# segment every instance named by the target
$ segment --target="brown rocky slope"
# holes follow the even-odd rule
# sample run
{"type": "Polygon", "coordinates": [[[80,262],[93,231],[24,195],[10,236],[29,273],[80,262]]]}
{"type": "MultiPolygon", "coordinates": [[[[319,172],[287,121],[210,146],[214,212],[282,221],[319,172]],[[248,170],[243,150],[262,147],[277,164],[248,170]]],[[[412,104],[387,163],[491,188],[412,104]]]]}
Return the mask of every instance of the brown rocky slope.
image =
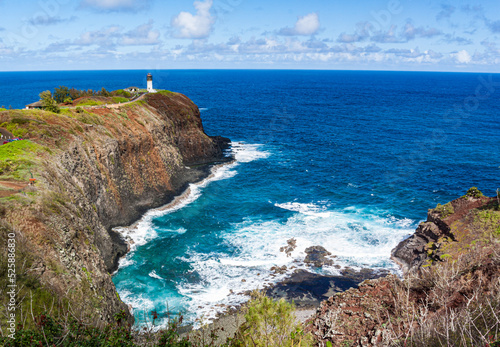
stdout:
{"type": "MultiPolygon", "coordinates": [[[[207,176],[210,164],[228,160],[222,155],[230,140],[220,137],[210,137],[205,134],[197,106],[185,96],[177,93],[164,92],[148,95],[142,100],[114,109],[103,107],[62,109],[59,114],[36,110],[13,110],[0,112],[0,125],[25,139],[2,149],[6,154],[0,164],[0,177],[12,181],[28,181],[31,173],[37,182],[23,191],[0,200],[1,236],[3,246],[10,231],[16,233],[17,304],[18,319],[30,322],[31,312],[56,311],[62,314],[92,318],[92,324],[108,323],[116,312],[129,311],[117,294],[109,273],[116,268],[118,258],[127,252],[127,246],[110,228],[120,225],[128,225],[136,220],[148,209],[160,206],[168,202],[186,188],[188,184],[207,176]]],[[[0,258],[0,271],[6,274],[7,259],[2,251],[0,258]]],[[[6,282],[6,275],[1,280],[6,282]]]]}
{"type": "Polygon", "coordinates": [[[364,281],[360,286],[335,295],[323,302],[309,322],[308,330],[312,332],[319,346],[495,346],[500,345],[500,214],[497,198],[485,198],[477,189],[471,188],[465,196],[428,211],[427,221],[420,224],[413,235],[399,244],[393,251],[392,258],[401,265],[406,275],[402,278],[392,275],[384,278],[364,281]]]}

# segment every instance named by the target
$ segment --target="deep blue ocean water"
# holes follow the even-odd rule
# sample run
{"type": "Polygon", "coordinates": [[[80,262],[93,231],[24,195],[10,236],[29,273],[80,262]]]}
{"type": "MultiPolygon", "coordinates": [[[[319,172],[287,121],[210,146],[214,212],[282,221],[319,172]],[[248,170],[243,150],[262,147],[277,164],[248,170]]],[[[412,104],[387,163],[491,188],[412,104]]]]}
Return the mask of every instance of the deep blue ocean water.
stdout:
{"type": "MultiPolygon", "coordinates": [[[[202,316],[211,317],[225,305],[235,305],[246,299],[239,293],[275,282],[284,276],[272,277],[270,267],[286,265],[290,270],[303,267],[304,251],[307,246],[321,245],[337,256],[335,263],[341,266],[398,269],[389,259],[391,249],[400,241],[412,233],[420,221],[425,220],[427,210],[462,195],[472,186],[477,186],[487,195],[493,196],[500,183],[500,75],[414,72],[322,71],[295,71],[153,70],[154,87],[184,93],[200,107],[205,131],[211,135],[222,135],[232,139],[237,163],[215,170],[212,178],[191,187],[184,200],[172,209],[149,212],[133,230],[124,230],[135,242],[134,250],[121,261],[120,268],[113,278],[122,299],[133,307],[138,318],[152,310],[182,312],[191,321],[202,316]],[[297,248],[289,258],[278,250],[292,237],[297,239],[297,248]]],[[[37,100],[38,92],[60,86],[111,90],[131,86],[145,87],[147,71],[91,71],[82,72],[0,72],[0,105],[18,108],[37,100]]],[[[317,272],[339,274],[337,267],[327,267],[317,272]]]]}

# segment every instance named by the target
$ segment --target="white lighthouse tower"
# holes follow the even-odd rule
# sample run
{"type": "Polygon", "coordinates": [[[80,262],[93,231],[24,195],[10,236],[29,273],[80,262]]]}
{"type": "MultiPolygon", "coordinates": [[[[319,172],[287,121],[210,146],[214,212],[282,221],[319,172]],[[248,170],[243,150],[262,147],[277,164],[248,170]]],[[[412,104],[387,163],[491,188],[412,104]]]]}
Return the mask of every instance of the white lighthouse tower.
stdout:
{"type": "Polygon", "coordinates": [[[147,78],[147,91],[150,93],[154,93],[157,91],[153,89],[153,81],[152,74],[150,73],[148,73],[147,78]]]}

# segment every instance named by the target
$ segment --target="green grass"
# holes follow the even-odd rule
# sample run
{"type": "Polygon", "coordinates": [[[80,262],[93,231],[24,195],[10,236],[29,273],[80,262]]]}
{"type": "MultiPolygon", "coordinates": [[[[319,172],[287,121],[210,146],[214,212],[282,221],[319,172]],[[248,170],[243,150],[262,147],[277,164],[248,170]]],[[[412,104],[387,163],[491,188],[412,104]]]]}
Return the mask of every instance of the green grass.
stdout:
{"type": "Polygon", "coordinates": [[[31,121],[31,119],[27,118],[25,118],[21,116],[22,117],[16,117],[12,118],[10,122],[5,122],[1,124],[0,123],[0,127],[2,127],[6,129],[11,132],[14,136],[19,137],[23,137],[28,132],[28,130],[21,126],[31,121]]]}
{"type": "Polygon", "coordinates": [[[78,102],[77,106],[97,106],[105,104],[101,101],[99,101],[90,99],[88,100],[83,100],[79,102],[78,102]]]}
{"type": "Polygon", "coordinates": [[[5,108],[1,108],[0,106],[0,113],[2,111],[6,111],[6,109],[5,108]]]}
{"type": "Polygon", "coordinates": [[[482,228],[488,233],[492,232],[491,233],[495,235],[500,236],[500,211],[490,210],[481,210],[483,211],[478,211],[477,216],[477,220],[482,228]]]}
{"type": "Polygon", "coordinates": [[[127,98],[131,97],[131,93],[126,91],[122,89],[117,90],[113,91],[110,93],[114,96],[122,96],[127,98]]]}
{"type": "Polygon", "coordinates": [[[30,176],[28,172],[29,168],[35,164],[37,159],[37,154],[43,150],[43,147],[27,140],[20,141],[16,141],[0,146],[0,175],[3,179],[12,178],[20,180],[23,179],[28,179],[30,176]]]}
{"type": "Polygon", "coordinates": [[[175,94],[177,94],[168,90],[157,90],[157,93],[162,95],[171,96],[175,94]]]}
{"type": "Polygon", "coordinates": [[[127,102],[130,100],[124,97],[123,97],[116,96],[112,98],[113,102],[116,103],[120,103],[127,102]]]}

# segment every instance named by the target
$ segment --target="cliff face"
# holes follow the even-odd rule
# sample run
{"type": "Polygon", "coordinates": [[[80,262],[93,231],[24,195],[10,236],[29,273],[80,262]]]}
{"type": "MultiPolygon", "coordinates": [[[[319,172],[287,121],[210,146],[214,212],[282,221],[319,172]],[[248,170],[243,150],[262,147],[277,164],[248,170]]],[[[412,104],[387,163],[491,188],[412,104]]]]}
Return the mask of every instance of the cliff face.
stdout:
{"type": "Polygon", "coordinates": [[[465,217],[472,211],[488,204],[492,199],[485,197],[477,197],[471,196],[457,199],[428,211],[427,220],[419,225],[414,234],[407,239],[401,242],[396,248],[392,250],[392,259],[401,266],[404,273],[412,271],[418,271],[423,264],[428,260],[435,261],[440,261],[443,254],[440,250],[441,246],[453,242],[457,242],[457,236],[467,235],[471,238],[478,237],[469,230],[464,230],[464,225],[470,225],[471,221],[465,217]]]}
{"type": "Polygon", "coordinates": [[[499,329],[498,313],[500,308],[500,212],[497,199],[484,197],[479,193],[469,190],[467,195],[428,211],[427,221],[420,224],[415,233],[409,238],[401,242],[392,252],[393,259],[401,265],[405,275],[402,279],[392,275],[387,277],[363,282],[360,286],[335,295],[324,301],[310,320],[309,330],[314,334],[319,346],[326,346],[327,340],[334,346],[374,346],[487,345],[500,342],[499,329]]]}
{"type": "Polygon", "coordinates": [[[223,150],[229,145],[229,140],[221,137],[209,137],[204,132],[198,108],[183,94],[169,93],[148,95],[142,100],[116,108],[68,109],[57,115],[42,111],[8,111],[0,113],[0,123],[29,139],[35,148],[28,156],[28,163],[13,163],[3,175],[26,179],[28,168],[37,180],[36,186],[27,186],[22,193],[3,200],[4,230],[15,230],[22,243],[21,247],[29,257],[27,276],[33,276],[55,296],[62,296],[85,313],[92,313],[97,322],[108,322],[120,310],[128,311],[117,295],[109,273],[116,268],[118,258],[127,252],[127,245],[110,229],[115,226],[131,224],[148,209],[164,205],[186,188],[189,183],[202,179],[209,171],[207,164],[224,161],[223,150]]]}

